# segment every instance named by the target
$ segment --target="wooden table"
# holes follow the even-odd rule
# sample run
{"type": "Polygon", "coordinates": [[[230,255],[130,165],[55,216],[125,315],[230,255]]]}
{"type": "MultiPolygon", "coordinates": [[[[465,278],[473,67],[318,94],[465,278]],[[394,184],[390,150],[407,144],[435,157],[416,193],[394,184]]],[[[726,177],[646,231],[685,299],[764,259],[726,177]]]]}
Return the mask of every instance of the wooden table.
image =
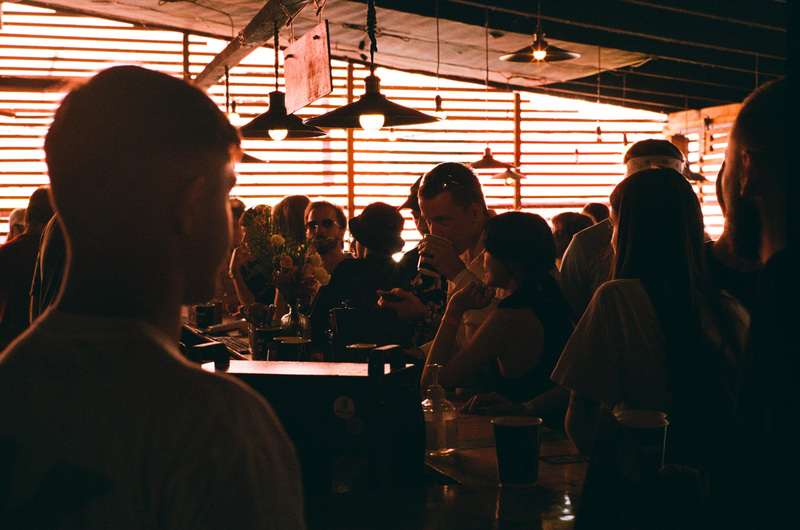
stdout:
{"type": "Polygon", "coordinates": [[[571,529],[588,464],[580,457],[564,434],[544,429],[541,439],[539,479],[535,485],[524,487],[499,487],[492,428],[489,417],[459,414],[459,450],[448,456],[427,456],[426,461],[429,476],[423,487],[388,493],[377,492],[369,498],[343,498],[332,501],[330,507],[308,506],[310,529],[360,528],[445,530],[450,529],[571,529]]]}

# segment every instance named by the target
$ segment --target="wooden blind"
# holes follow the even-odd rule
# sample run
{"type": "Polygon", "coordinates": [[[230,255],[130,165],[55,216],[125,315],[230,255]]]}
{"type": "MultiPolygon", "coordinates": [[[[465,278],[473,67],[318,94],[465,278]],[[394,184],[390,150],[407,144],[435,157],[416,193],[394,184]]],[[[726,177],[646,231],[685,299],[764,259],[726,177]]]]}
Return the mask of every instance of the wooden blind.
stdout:
{"type": "MultiPolygon", "coordinates": [[[[353,187],[355,214],[374,200],[396,205],[403,203],[410,186],[420,175],[442,161],[467,162],[479,160],[487,146],[499,161],[513,163],[515,146],[515,94],[477,84],[440,80],[433,77],[378,68],[382,92],[389,100],[433,114],[435,93],[441,94],[447,119],[438,123],[371,132],[353,130],[353,187]]],[[[519,171],[525,176],[520,185],[522,209],[550,218],[561,211],[578,211],[588,202],[604,202],[623,174],[622,157],[628,145],[645,138],[663,138],[667,115],[528,93],[520,93],[519,171]]],[[[84,79],[105,68],[120,64],[137,64],[182,77],[184,66],[182,33],[144,29],[132,25],[5,2],[3,6],[3,26],[0,30],[0,76],[31,76],[42,75],[84,79]]],[[[323,198],[344,206],[348,205],[347,136],[343,130],[331,130],[325,138],[292,141],[244,140],[244,151],[264,162],[239,164],[238,186],[232,191],[249,205],[275,203],[287,194],[305,194],[313,199],[323,198]]],[[[25,206],[33,189],[48,182],[42,147],[44,134],[64,92],[0,91],[0,241],[4,240],[10,210],[25,206]]],[[[241,125],[268,109],[268,93],[275,89],[274,50],[261,47],[230,71],[228,102],[240,116],[233,124],[241,125]]],[[[346,104],[347,63],[333,61],[334,92],[296,113],[303,119],[346,104]]],[[[189,71],[194,77],[227,44],[224,40],[189,35],[189,71]]],[[[489,207],[501,212],[514,207],[514,187],[492,176],[500,171],[479,172],[489,207]]],[[[716,235],[721,229],[712,182],[702,194],[709,233],[716,235]]],[[[354,98],[363,94],[367,67],[353,64],[354,98]]],[[[224,79],[207,92],[224,110],[226,102],[224,79]]],[[[405,236],[410,247],[419,238],[406,211],[407,220],[405,236]]],[[[699,143],[696,138],[689,145],[697,153],[699,143]]]]}

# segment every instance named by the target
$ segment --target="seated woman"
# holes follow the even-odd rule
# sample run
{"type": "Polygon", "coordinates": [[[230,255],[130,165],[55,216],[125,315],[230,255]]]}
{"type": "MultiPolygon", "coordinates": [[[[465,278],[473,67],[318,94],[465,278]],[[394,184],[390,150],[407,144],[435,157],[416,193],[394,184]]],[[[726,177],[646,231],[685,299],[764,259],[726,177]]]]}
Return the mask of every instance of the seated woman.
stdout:
{"type": "MultiPolygon", "coordinates": [[[[281,234],[289,241],[300,242],[306,239],[305,218],[305,210],[311,201],[306,195],[292,195],[285,197],[273,207],[271,213],[273,226],[276,233],[281,234]]],[[[276,289],[274,303],[276,310],[274,314],[274,320],[279,321],[282,316],[287,313],[288,307],[280,291],[276,289]]]]}
{"type": "Polygon", "coordinates": [[[422,378],[423,390],[430,384],[430,364],[441,364],[439,380],[444,387],[455,387],[466,383],[477,376],[481,389],[498,392],[517,403],[531,399],[554,388],[549,376],[573,328],[570,310],[554,277],[555,247],[553,236],[547,222],[538,215],[519,212],[510,212],[488,219],[485,230],[485,257],[486,281],[488,287],[502,288],[507,295],[483,323],[466,346],[459,351],[453,352],[458,324],[466,310],[486,307],[493,297],[492,289],[472,283],[453,294],[449,301],[441,324],[429,352],[422,378]]]}
{"type": "Polygon", "coordinates": [[[571,391],[565,430],[580,452],[591,452],[603,410],[641,409],[666,412],[669,425],[666,461],[702,469],[714,459],[724,459],[724,442],[728,423],[733,426],[732,380],[734,365],[742,349],[748,316],[739,303],[712,288],[705,275],[703,244],[703,222],[700,204],[688,181],[673,169],[649,169],[635,173],[621,182],[610,195],[615,255],[613,279],[599,288],[573,333],[551,378],[571,391]]]}
{"type": "Polygon", "coordinates": [[[246,243],[248,239],[248,227],[259,214],[260,208],[266,208],[262,205],[245,210],[239,219],[238,224],[242,234],[240,242],[233,250],[229,266],[228,275],[233,282],[240,306],[246,306],[256,303],[267,305],[273,304],[276,294],[276,290],[270,280],[259,274],[253,274],[252,267],[253,259],[248,251],[246,243]]]}

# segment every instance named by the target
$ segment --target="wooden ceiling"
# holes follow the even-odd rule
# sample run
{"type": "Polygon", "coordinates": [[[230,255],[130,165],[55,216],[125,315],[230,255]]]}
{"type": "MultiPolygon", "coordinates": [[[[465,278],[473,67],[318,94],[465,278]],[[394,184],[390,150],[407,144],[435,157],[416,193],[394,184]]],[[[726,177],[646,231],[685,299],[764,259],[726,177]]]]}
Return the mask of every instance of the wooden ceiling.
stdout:
{"type": "MultiPolygon", "coordinates": [[[[737,103],[761,83],[787,74],[788,22],[797,16],[797,8],[782,0],[725,1],[703,0],[608,0],[600,1],[521,0],[377,0],[377,65],[483,83],[488,78],[492,86],[588,100],[667,113],[737,103]],[[537,24],[537,8],[541,13],[541,23],[549,43],[582,54],[579,59],[543,65],[501,62],[499,56],[529,45],[537,24]]],[[[367,62],[369,43],[366,39],[366,0],[124,0],[47,0],[22,3],[100,16],[150,27],[167,28],[229,39],[231,43],[199,77],[200,84],[211,85],[219,80],[225,65],[234,66],[251,48],[271,42],[274,19],[281,24],[281,42],[287,45],[293,33],[297,39],[323,18],[329,20],[332,57],[367,62]]]]}

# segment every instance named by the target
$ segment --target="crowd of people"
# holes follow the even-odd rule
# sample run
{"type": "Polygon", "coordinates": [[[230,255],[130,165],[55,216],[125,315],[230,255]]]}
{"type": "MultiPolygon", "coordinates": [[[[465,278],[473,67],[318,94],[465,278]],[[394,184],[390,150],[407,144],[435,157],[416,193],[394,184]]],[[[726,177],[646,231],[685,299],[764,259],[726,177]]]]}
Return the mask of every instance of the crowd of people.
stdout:
{"type": "MultiPolygon", "coordinates": [[[[563,212],[548,222],[536,213],[490,211],[476,175],[465,165],[447,162],[435,166],[413,184],[403,205],[374,202],[349,219],[336,203],[288,195],[271,209],[272,226],[289,240],[310,242],[331,281],[317,287],[309,307],[313,348],[331,360],[332,311],[355,310],[370,322],[347,340],[369,343],[376,335],[400,344],[420,368],[422,390],[431,383],[431,365],[438,365],[438,383],[465,396],[464,413],[534,415],[567,434],[579,452],[593,456],[615,411],[650,410],[666,412],[670,425],[665,462],[700,476],[702,507],[687,525],[719,521],[748,528],[758,503],[782,504],[765,516],[777,525],[788,523],[789,483],[798,469],[791,416],[797,403],[791,391],[797,372],[798,254],[788,243],[786,82],[764,84],[745,100],[730,135],[724,164],[715,183],[726,226],[717,241],[706,240],[700,203],[684,175],[685,155],[665,139],[636,142],[625,155],[626,174],[604,204],[588,203],[582,212],[563,212]],[[423,240],[401,257],[405,209],[410,212],[423,240]]],[[[234,163],[240,154],[238,133],[206,95],[182,81],[137,67],[113,67],[65,97],[44,143],[51,185],[34,191],[15,236],[0,248],[0,461],[7,472],[0,489],[10,493],[0,524],[116,527],[121,522],[141,527],[177,526],[304,527],[303,494],[295,451],[266,400],[231,377],[205,372],[181,356],[176,346],[182,305],[221,300],[229,314],[253,304],[275,305],[279,319],[287,302],[267,277],[254,273],[247,243],[256,209],[228,196],[235,183],[234,163]],[[67,495],[75,502],[38,510],[37,495],[67,495]]]]}

